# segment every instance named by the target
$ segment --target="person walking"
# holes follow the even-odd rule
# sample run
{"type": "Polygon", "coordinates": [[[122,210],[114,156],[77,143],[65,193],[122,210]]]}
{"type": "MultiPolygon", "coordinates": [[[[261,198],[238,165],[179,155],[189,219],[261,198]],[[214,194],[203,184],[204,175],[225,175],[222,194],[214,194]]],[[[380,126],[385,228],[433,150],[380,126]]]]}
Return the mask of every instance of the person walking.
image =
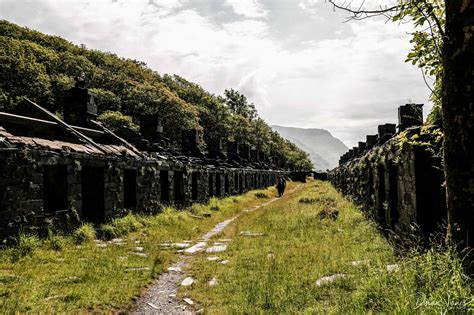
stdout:
{"type": "Polygon", "coordinates": [[[280,177],[278,180],[276,187],[278,192],[278,196],[281,197],[283,196],[286,186],[286,182],[284,178],[280,177]]]}

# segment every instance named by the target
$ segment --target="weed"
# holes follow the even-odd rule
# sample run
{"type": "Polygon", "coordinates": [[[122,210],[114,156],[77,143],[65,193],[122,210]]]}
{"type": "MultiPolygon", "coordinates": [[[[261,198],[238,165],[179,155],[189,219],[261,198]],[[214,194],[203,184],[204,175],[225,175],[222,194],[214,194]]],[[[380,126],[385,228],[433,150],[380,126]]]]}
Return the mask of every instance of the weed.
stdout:
{"type": "Polygon", "coordinates": [[[259,199],[267,199],[269,198],[268,195],[262,192],[258,192],[254,194],[255,197],[259,199]]]}
{"type": "Polygon", "coordinates": [[[94,228],[91,224],[86,224],[82,225],[73,232],[72,236],[74,243],[79,244],[81,244],[93,241],[96,237],[96,232],[94,228]]]}

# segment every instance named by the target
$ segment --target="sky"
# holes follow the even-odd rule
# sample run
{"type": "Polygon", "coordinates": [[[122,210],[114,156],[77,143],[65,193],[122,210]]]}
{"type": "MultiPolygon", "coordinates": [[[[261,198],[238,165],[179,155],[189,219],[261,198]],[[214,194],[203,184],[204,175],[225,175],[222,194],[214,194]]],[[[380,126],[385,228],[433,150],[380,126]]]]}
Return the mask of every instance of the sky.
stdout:
{"type": "MultiPolygon", "coordinates": [[[[0,18],[49,34],[61,36],[76,44],[84,44],[89,48],[112,52],[123,57],[144,61],[151,68],[161,73],[177,74],[200,85],[210,92],[221,95],[225,89],[234,88],[246,95],[255,105],[261,117],[271,124],[307,128],[322,128],[328,130],[350,147],[354,146],[368,134],[376,134],[378,124],[397,122],[397,107],[406,103],[424,103],[425,117],[431,107],[428,101],[430,92],[424,82],[419,69],[404,61],[411,47],[409,34],[414,29],[407,23],[399,25],[382,18],[346,22],[347,13],[337,10],[324,0],[0,0],[0,18]]],[[[384,1],[366,0],[366,8],[375,7],[384,1]]]]}

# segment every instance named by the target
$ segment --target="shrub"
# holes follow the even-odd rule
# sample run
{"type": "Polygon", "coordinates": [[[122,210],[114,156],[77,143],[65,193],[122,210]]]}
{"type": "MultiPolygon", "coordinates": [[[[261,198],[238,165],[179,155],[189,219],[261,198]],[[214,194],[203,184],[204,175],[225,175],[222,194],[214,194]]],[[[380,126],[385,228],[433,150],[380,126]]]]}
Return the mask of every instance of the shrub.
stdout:
{"type": "Polygon", "coordinates": [[[129,213],[127,216],[120,218],[116,219],[109,224],[105,224],[101,226],[100,230],[102,238],[106,239],[110,239],[122,236],[138,230],[144,226],[143,221],[137,217],[129,213]]]}
{"type": "Polygon", "coordinates": [[[17,243],[15,248],[11,251],[11,257],[14,262],[19,260],[21,258],[27,256],[32,256],[34,252],[41,244],[41,243],[38,237],[34,235],[26,234],[20,234],[16,240],[17,243]]]}
{"type": "Polygon", "coordinates": [[[90,242],[96,238],[96,232],[93,226],[92,225],[87,223],[82,225],[74,231],[73,236],[72,234],[73,239],[76,244],[80,244],[88,242],[90,242]]]}
{"type": "Polygon", "coordinates": [[[49,248],[50,248],[53,250],[58,251],[62,250],[65,246],[65,239],[62,237],[58,235],[50,235],[47,240],[47,244],[49,248]]]}
{"type": "Polygon", "coordinates": [[[268,197],[268,195],[262,192],[258,192],[254,194],[255,197],[259,199],[267,199],[268,197]]]}
{"type": "Polygon", "coordinates": [[[100,236],[101,238],[106,240],[110,240],[119,236],[116,227],[111,224],[102,224],[99,231],[100,232],[100,236]]]}
{"type": "Polygon", "coordinates": [[[317,202],[317,199],[313,198],[305,197],[303,197],[299,199],[299,203],[309,204],[313,204],[317,202]]]}
{"type": "Polygon", "coordinates": [[[143,224],[139,221],[137,217],[131,214],[128,214],[128,215],[122,218],[115,219],[112,223],[112,224],[115,228],[117,232],[117,236],[125,235],[131,232],[132,232],[136,231],[142,227],[143,227],[143,224]]]}

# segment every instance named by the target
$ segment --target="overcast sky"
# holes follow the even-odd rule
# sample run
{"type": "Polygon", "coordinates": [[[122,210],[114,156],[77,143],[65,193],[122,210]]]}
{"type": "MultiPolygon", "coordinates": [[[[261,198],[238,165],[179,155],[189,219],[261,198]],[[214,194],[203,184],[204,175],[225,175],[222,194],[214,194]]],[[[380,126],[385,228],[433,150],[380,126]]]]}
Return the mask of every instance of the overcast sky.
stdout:
{"type": "MultiPolygon", "coordinates": [[[[141,60],[160,73],[177,74],[197,83],[215,94],[222,94],[225,88],[234,88],[245,94],[256,106],[261,116],[271,124],[310,128],[325,128],[351,147],[367,135],[376,133],[377,124],[397,121],[397,107],[408,102],[425,103],[425,113],[431,108],[428,104],[429,91],[424,83],[419,69],[404,62],[410,47],[408,32],[412,31],[409,25],[400,25],[380,19],[371,19],[344,23],[347,13],[332,10],[331,5],[321,0],[77,0],[0,0],[0,18],[46,33],[61,36],[77,44],[84,44],[89,48],[113,52],[120,56],[141,60]]],[[[368,0],[368,5],[377,0],[368,0]]]]}

